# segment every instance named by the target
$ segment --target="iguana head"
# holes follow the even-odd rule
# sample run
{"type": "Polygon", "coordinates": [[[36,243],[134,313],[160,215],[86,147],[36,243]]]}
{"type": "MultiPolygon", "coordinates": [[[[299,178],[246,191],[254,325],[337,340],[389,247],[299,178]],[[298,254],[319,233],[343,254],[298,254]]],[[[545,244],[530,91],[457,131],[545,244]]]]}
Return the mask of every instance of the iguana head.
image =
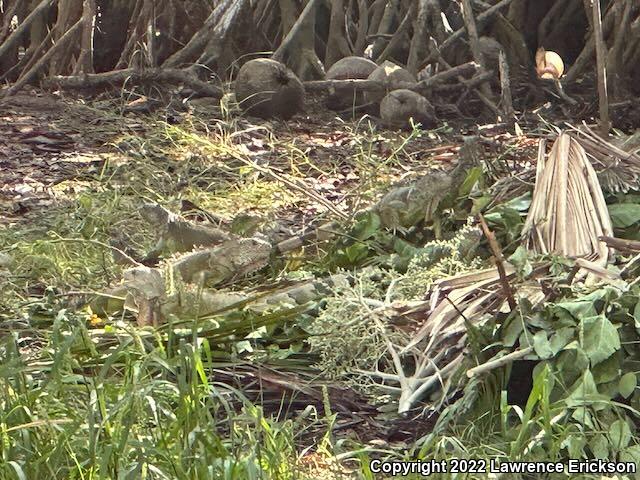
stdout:
{"type": "Polygon", "coordinates": [[[142,217],[148,222],[153,225],[159,226],[167,224],[171,215],[169,211],[160,205],[155,203],[146,203],[141,206],[139,210],[142,217]]]}

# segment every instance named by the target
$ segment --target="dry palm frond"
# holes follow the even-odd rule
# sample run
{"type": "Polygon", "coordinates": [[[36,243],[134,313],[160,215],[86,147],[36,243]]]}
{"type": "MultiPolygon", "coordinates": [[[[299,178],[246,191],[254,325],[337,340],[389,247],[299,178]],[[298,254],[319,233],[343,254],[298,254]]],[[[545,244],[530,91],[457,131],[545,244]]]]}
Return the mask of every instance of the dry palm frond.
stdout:
{"type": "Polygon", "coordinates": [[[633,135],[629,137],[623,136],[618,137],[610,142],[602,138],[584,124],[580,129],[572,127],[574,137],[582,146],[597,172],[600,183],[605,190],[612,193],[625,192],[630,189],[640,187],[640,156],[637,152],[638,148],[638,135],[633,135]]]}
{"type": "MultiPolygon", "coordinates": [[[[479,326],[497,312],[508,313],[509,309],[505,292],[500,283],[500,275],[497,269],[490,269],[441,280],[433,284],[431,297],[428,301],[399,313],[403,316],[412,318],[424,315],[424,310],[428,312],[426,318],[420,320],[420,326],[405,347],[400,347],[388,342],[388,350],[394,365],[395,375],[377,372],[359,372],[382,378],[387,388],[389,382],[397,383],[400,387],[392,387],[399,395],[398,413],[407,412],[427,393],[439,390],[440,401],[444,401],[457,386],[455,382],[456,374],[464,359],[467,342],[467,330],[470,325],[479,326]]],[[[535,278],[547,271],[547,267],[540,267],[532,274],[532,278],[519,285],[518,292],[536,306],[546,298],[540,284],[535,278]]],[[[508,279],[515,282],[514,268],[507,264],[506,273],[508,279]]]]}
{"type": "Polygon", "coordinates": [[[555,142],[546,163],[544,157],[544,143],[540,146],[535,187],[532,202],[523,231],[523,237],[527,248],[533,252],[545,254],[552,253],[574,258],[581,257],[595,262],[602,267],[606,265],[609,253],[608,246],[598,238],[612,235],[611,222],[599,182],[595,171],[588,159],[585,150],[578,141],[567,133],[562,133],[555,142]]]}
{"type": "MultiPolygon", "coordinates": [[[[640,132],[629,136],[621,135],[608,141],[599,136],[584,124],[580,129],[571,126],[572,131],[571,135],[584,149],[591,164],[597,175],[598,180],[604,192],[610,193],[625,192],[631,189],[640,189],[640,132]]],[[[531,169],[526,169],[520,172],[511,174],[497,181],[491,188],[491,195],[493,199],[489,206],[499,205],[529,192],[534,181],[535,172],[531,169]]]]}

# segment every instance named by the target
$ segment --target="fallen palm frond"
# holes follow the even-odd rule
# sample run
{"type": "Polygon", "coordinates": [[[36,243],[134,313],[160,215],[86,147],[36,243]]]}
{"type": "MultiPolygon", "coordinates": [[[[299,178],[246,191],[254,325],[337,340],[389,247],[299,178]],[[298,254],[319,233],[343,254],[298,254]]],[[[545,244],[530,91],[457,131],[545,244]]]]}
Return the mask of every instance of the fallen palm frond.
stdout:
{"type": "Polygon", "coordinates": [[[625,192],[640,185],[640,155],[636,154],[638,138],[636,135],[630,137],[622,136],[608,142],[585,125],[580,128],[571,127],[577,140],[584,149],[594,168],[597,172],[600,183],[605,190],[612,193],[625,192]]]}
{"type": "MultiPolygon", "coordinates": [[[[570,126],[572,138],[576,140],[584,150],[588,159],[596,173],[599,182],[604,192],[611,193],[626,192],[640,187],[640,134],[628,135],[620,135],[608,141],[604,139],[585,125],[578,128],[570,126]]],[[[530,168],[517,173],[509,172],[507,176],[497,181],[491,188],[491,202],[488,206],[495,206],[525,194],[531,190],[536,178],[536,172],[530,168]]]]}
{"type": "Polygon", "coordinates": [[[607,245],[598,238],[603,235],[612,236],[611,222],[599,181],[584,149],[578,141],[567,133],[562,133],[554,144],[548,158],[545,163],[544,142],[541,142],[538,159],[536,182],[532,201],[523,231],[523,238],[527,249],[540,254],[557,254],[567,257],[583,257],[595,262],[603,268],[606,264],[609,253],[607,245]]]}
{"type": "MultiPolygon", "coordinates": [[[[399,384],[398,412],[402,413],[410,410],[427,392],[441,390],[439,397],[442,402],[458,387],[454,384],[457,372],[463,361],[467,347],[469,330],[480,326],[497,313],[509,313],[507,294],[502,287],[500,274],[496,268],[482,271],[444,279],[434,283],[431,290],[431,298],[422,304],[402,311],[400,315],[417,320],[421,325],[411,337],[407,345],[400,348],[388,341],[387,347],[396,371],[395,375],[368,372],[386,381],[399,384]],[[415,319],[424,315],[425,309],[428,313],[426,318],[415,319]]],[[[546,298],[538,279],[547,271],[547,267],[540,267],[532,274],[530,279],[520,283],[518,291],[520,295],[525,295],[531,304],[538,305],[546,298]]],[[[506,278],[515,284],[515,273],[513,267],[506,264],[506,278]]]]}

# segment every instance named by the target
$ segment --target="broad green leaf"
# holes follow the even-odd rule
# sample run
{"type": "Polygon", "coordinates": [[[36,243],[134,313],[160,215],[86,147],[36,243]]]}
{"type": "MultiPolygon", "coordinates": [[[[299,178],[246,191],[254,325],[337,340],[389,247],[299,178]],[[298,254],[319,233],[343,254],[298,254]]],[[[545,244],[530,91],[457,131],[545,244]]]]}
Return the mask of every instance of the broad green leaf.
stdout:
{"type": "Polygon", "coordinates": [[[561,444],[561,448],[566,448],[568,452],[569,458],[574,459],[579,459],[583,457],[584,453],[584,448],[587,444],[587,440],[584,435],[574,435],[572,434],[565,438],[561,444]]]}
{"type": "Polygon", "coordinates": [[[531,193],[527,193],[511,200],[505,204],[508,207],[521,212],[527,212],[531,204],[532,199],[531,197],[531,193]]]}
{"type": "Polygon", "coordinates": [[[608,459],[609,455],[609,451],[607,438],[603,435],[597,433],[590,442],[590,447],[592,451],[595,458],[600,459],[608,459]]]}
{"type": "Polygon", "coordinates": [[[518,317],[510,320],[504,331],[503,338],[503,344],[508,347],[514,346],[520,335],[523,331],[524,327],[522,319],[518,317]]]}
{"type": "Polygon", "coordinates": [[[622,376],[619,382],[619,391],[621,395],[625,398],[629,398],[633,393],[637,385],[637,375],[633,372],[629,372],[622,376]]]}
{"type": "Polygon", "coordinates": [[[534,335],[533,342],[534,349],[536,353],[540,359],[547,359],[553,357],[553,352],[547,336],[547,332],[543,330],[538,332],[534,335]]]}
{"type": "Polygon", "coordinates": [[[381,221],[379,215],[372,211],[364,213],[359,217],[357,222],[351,232],[352,236],[360,240],[366,240],[372,237],[375,233],[379,231],[381,226],[381,221]]]}
{"type": "Polygon", "coordinates": [[[613,447],[614,447],[618,450],[625,448],[629,443],[631,439],[631,431],[626,421],[622,419],[617,419],[619,420],[614,421],[610,427],[608,432],[608,436],[613,447]]]}
{"type": "Polygon", "coordinates": [[[529,259],[527,251],[524,246],[519,246],[514,253],[510,256],[508,260],[512,263],[521,275],[525,277],[531,273],[533,269],[529,259]]]}
{"type": "Polygon", "coordinates": [[[618,204],[608,205],[609,213],[611,217],[612,224],[614,228],[626,228],[640,222],[640,204],[635,204],[625,203],[623,204],[618,204]]]}
{"type": "Polygon", "coordinates": [[[599,393],[592,374],[590,370],[586,370],[580,379],[577,380],[571,388],[570,391],[571,392],[565,400],[568,407],[592,406],[596,410],[602,410],[606,405],[603,403],[611,399],[599,393]]]}
{"type": "Polygon", "coordinates": [[[632,462],[640,465],[640,445],[632,445],[624,450],[624,451],[620,453],[620,461],[625,462],[632,462]]]}
{"type": "Polygon", "coordinates": [[[589,358],[592,366],[607,358],[620,348],[620,340],[617,330],[611,322],[603,315],[599,315],[582,319],[579,326],[579,336],[582,347],[589,358]]]}
{"type": "Polygon", "coordinates": [[[600,389],[600,385],[610,382],[615,381],[615,388],[617,393],[617,382],[620,377],[620,362],[617,355],[613,355],[591,368],[596,383],[600,389]]]}
{"type": "Polygon", "coordinates": [[[553,355],[555,355],[567,346],[574,337],[575,333],[575,329],[570,327],[564,327],[557,330],[552,336],[550,340],[550,347],[553,355]]]}
{"type": "Polygon", "coordinates": [[[458,196],[463,197],[467,197],[482,178],[482,167],[474,167],[468,171],[465,179],[460,187],[458,191],[458,196]]]}

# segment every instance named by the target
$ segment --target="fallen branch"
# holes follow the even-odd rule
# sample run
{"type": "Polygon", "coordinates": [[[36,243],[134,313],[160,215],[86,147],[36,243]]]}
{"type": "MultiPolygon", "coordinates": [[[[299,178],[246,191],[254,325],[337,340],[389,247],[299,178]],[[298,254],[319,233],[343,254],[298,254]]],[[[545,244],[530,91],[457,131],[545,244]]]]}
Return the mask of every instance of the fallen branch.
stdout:
{"type": "MultiPolygon", "coordinates": [[[[456,78],[461,81],[464,81],[466,86],[472,83],[475,79],[467,80],[463,78],[463,75],[471,75],[477,71],[478,64],[474,62],[469,62],[464,64],[450,68],[418,83],[400,82],[396,84],[396,89],[408,89],[422,94],[426,94],[432,89],[436,88],[449,81],[456,78]]],[[[382,91],[388,88],[383,82],[365,79],[347,79],[343,80],[326,80],[308,81],[304,82],[305,91],[321,91],[333,89],[337,90],[376,91],[382,91]]],[[[484,77],[480,83],[487,81],[484,77]]]]}
{"type": "Polygon", "coordinates": [[[480,225],[488,241],[495,258],[496,267],[500,277],[500,282],[511,311],[513,311],[518,307],[514,297],[513,292],[507,278],[507,276],[504,265],[505,261],[501,248],[496,239],[494,234],[489,228],[482,214],[479,214],[480,225]]]}
{"type": "Polygon", "coordinates": [[[511,363],[525,357],[534,351],[534,347],[528,347],[522,350],[518,350],[503,356],[472,368],[467,371],[466,374],[469,379],[479,375],[501,367],[509,363],[511,363]]]}
{"type": "Polygon", "coordinates": [[[56,76],[45,79],[45,86],[70,89],[101,88],[107,88],[119,86],[128,83],[144,84],[149,83],[158,83],[183,84],[200,94],[215,98],[222,98],[223,93],[220,88],[198,79],[187,71],[176,69],[151,69],[145,70],[126,69],[109,72],[76,76],[56,76]]]}

